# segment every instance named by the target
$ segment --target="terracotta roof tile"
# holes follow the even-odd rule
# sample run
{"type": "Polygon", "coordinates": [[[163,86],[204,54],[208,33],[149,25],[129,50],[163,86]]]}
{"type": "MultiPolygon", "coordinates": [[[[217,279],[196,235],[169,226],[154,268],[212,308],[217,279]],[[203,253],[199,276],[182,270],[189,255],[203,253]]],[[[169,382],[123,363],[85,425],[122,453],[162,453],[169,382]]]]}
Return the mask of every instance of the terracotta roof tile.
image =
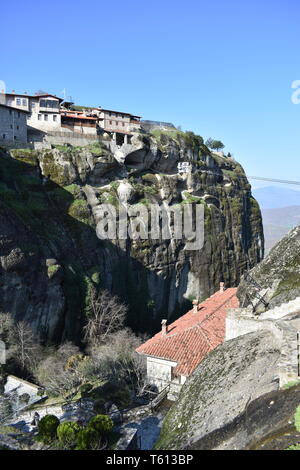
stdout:
{"type": "Polygon", "coordinates": [[[207,354],[224,341],[225,337],[225,326],[227,309],[232,308],[237,308],[239,304],[236,294],[237,288],[229,288],[224,291],[218,291],[199,305],[196,314],[193,309],[168,326],[168,333],[163,335],[161,331],[137,348],[138,353],[146,355],[165,359],[177,362],[174,372],[174,374],[189,376],[207,354]]]}

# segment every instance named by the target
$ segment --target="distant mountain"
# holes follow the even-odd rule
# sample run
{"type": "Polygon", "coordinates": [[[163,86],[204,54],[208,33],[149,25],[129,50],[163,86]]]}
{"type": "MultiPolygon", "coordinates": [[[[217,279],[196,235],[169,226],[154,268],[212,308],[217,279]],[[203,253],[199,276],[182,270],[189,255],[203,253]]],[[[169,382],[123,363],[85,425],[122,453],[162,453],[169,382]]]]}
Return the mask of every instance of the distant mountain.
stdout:
{"type": "Polygon", "coordinates": [[[265,253],[268,254],[269,250],[288,233],[290,229],[300,224],[300,191],[295,190],[284,187],[269,186],[252,190],[253,195],[259,203],[262,213],[265,242],[265,253]]]}
{"type": "Polygon", "coordinates": [[[300,206],[300,191],[295,190],[283,187],[271,186],[260,188],[252,190],[253,195],[259,203],[261,209],[269,209],[282,208],[290,206],[300,206]]]}
{"type": "Polygon", "coordinates": [[[265,224],[270,225],[281,226],[291,228],[295,226],[300,225],[300,204],[297,206],[292,206],[280,208],[268,209],[262,209],[263,219],[265,224]]]}
{"type": "Polygon", "coordinates": [[[290,229],[296,226],[300,225],[300,205],[298,206],[293,206],[280,208],[270,209],[262,209],[262,214],[264,231],[265,243],[265,249],[266,255],[272,247],[288,233],[290,229]]]}

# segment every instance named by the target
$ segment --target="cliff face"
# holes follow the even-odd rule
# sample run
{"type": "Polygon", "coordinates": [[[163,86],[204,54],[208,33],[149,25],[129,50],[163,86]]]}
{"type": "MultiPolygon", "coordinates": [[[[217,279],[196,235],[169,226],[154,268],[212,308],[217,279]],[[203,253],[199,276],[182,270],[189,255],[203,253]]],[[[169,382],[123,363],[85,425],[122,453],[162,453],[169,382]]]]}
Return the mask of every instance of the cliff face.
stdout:
{"type": "Polygon", "coordinates": [[[240,165],[232,159],[213,154],[184,133],[158,133],[154,135],[138,135],[133,137],[131,146],[108,149],[104,142],[84,148],[58,147],[52,150],[34,151],[13,150],[8,154],[2,151],[0,161],[0,310],[12,313],[17,319],[25,319],[48,340],[79,339],[92,285],[98,285],[118,295],[129,304],[128,324],[136,330],[152,332],[158,325],[162,317],[178,315],[186,311],[192,298],[204,299],[215,291],[221,279],[229,286],[237,285],[245,268],[254,266],[263,256],[263,237],[260,210],[251,193],[250,186],[240,165]],[[95,229],[99,216],[99,204],[110,203],[116,207],[125,194],[130,207],[140,202],[147,208],[151,203],[183,204],[187,202],[205,205],[205,237],[203,249],[194,251],[185,250],[185,242],[180,240],[98,240],[95,229]],[[193,162],[192,174],[177,175],[177,164],[180,160],[193,162]]]}
{"type": "MultiPolygon", "coordinates": [[[[278,369],[281,359],[281,343],[271,331],[260,331],[247,334],[226,342],[217,348],[205,358],[192,375],[188,378],[181,391],[179,399],[171,408],[164,421],[156,449],[197,450],[223,449],[237,450],[258,448],[261,441],[268,445],[268,441],[275,440],[281,435],[286,437],[281,444],[277,441],[275,449],[284,449],[293,443],[292,438],[295,429],[291,425],[294,421],[294,415],[300,399],[300,385],[284,390],[278,390],[278,369]]],[[[299,443],[299,433],[297,438],[299,443]]]]}
{"type": "Polygon", "coordinates": [[[246,279],[242,279],[238,291],[238,296],[242,306],[246,307],[251,304],[257,305],[257,313],[268,310],[285,303],[293,300],[300,296],[300,227],[296,227],[289,232],[270,252],[266,258],[258,265],[251,270],[251,276],[258,286],[257,289],[252,282],[246,279]],[[264,306],[258,299],[257,293],[266,300],[268,305],[264,306]]]}

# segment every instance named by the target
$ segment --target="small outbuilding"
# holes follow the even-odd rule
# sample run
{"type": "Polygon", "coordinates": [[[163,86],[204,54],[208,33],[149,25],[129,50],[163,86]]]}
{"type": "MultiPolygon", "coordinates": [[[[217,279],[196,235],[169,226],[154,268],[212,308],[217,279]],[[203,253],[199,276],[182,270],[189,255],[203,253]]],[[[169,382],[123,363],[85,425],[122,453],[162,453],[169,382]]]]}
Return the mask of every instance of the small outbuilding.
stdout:
{"type": "Polygon", "coordinates": [[[159,393],[165,388],[170,387],[169,398],[175,398],[188,377],[209,353],[225,340],[226,310],[240,306],[236,294],[237,288],[224,289],[224,283],[220,283],[220,290],[201,303],[193,300],[193,309],[169,325],[166,320],[162,320],[162,330],[136,349],[138,353],[147,356],[147,378],[149,383],[155,385],[159,393]]]}

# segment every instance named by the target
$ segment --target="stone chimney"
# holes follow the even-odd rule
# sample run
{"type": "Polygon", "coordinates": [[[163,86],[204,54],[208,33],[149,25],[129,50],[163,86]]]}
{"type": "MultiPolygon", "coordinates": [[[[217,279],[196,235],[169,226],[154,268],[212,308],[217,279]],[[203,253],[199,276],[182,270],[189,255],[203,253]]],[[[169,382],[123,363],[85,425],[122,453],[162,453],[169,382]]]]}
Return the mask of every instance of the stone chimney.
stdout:
{"type": "Polygon", "coordinates": [[[193,306],[193,313],[197,313],[198,311],[198,299],[194,299],[192,302],[193,306]]]}
{"type": "Polygon", "coordinates": [[[220,282],[220,292],[224,292],[225,291],[224,282],[220,282]]]}
{"type": "Polygon", "coordinates": [[[162,335],[166,335],[168,331],[167,322],[166,318],[165,320],[164,318],[161,323],[162,327],[162,335]]]}

